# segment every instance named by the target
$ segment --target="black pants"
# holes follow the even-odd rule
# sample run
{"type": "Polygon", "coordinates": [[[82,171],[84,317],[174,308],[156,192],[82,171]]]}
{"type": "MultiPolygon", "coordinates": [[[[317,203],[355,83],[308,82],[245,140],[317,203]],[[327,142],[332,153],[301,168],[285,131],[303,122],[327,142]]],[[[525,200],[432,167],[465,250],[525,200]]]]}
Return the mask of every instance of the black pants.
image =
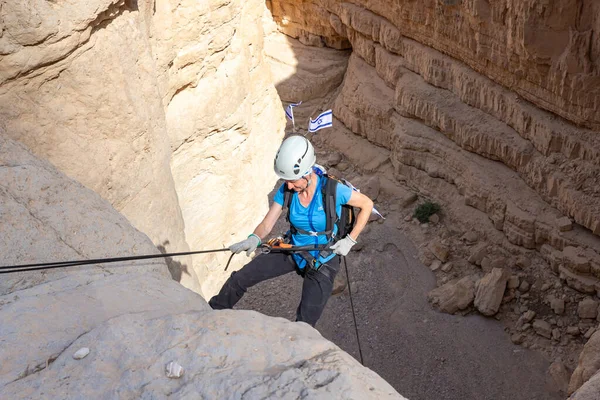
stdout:
{"type": "MultiPolygon", "coordinates": [[[[218,294],[210,299],[209,304],[213,309],[231,309],[242,297],[249,287],[253,286],[263,281],[296,271],[296,263],[285,253],[270,253],[257,256],[240,270],[232,273],[218,294]]],[[[306,271],[303,275],[303,284],[301,301],[297,309],[296,320],[305,322],[314,327],[321,315],[332,291],[334,278],[340,267],[340,257],[336,256],[316,270],[306,266],[306,271]]]]}

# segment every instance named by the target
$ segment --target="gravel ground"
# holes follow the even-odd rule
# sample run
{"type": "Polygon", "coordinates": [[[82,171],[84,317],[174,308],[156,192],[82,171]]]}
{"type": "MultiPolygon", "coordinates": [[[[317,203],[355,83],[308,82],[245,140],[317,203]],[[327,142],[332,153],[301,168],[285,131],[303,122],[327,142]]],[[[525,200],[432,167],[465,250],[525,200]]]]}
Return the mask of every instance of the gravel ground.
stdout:
{"type": "MultiPolygon", "coordinates": [[[[435,287],[435,278],[432,272],[418,261],[416,249],[406,236],[393,225],[394,214],[382,223],[372,222],[360,239],[364,249],[349,254],[346,258],[363,364],[384,378],[404,396],[412,400],[465,400],[469,399],[512,400],[557,400],[563,397],[550,391],[546,384],[546,373],[549,363],[538,353],[513,345],[498,321],[476,315],[466,317],[443,314],[432,309],[426,299],[427,293],[435,287]]],[[[265,314],[293,320],[300,297],[302,280],[297,274],[292,273],[251,287],[235,308],[256,310],[265,314]]],[[[316,327],[322,335],[361,361],[348,287],[343,292],[330,298],[323,315],[316,327]]],[[[284,231],[285,222],[280,220],[273,233],[284,231]]],[[[346,281],[346,275],[342,265],[341,276],[346,281]]]]}

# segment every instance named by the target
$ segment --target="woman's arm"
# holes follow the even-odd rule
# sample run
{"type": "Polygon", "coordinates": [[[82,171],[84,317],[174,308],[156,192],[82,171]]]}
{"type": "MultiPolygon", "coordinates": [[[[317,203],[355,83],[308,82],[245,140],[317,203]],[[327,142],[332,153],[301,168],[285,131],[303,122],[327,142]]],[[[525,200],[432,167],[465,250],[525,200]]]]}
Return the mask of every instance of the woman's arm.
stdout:
{"type": "Polygon", "coordinates": [[[363,230],[367,223],[373,208],[373,202],[370,198],[365,195],[361,193],[353,190],[351,196],[347,204],[360,209],[356,217],[356,222],[354,227],[350,233],[351,238],[355,241],[357,240],[358,236],[363,230]]]}
{"type": "Polygon", "coordinates": [[[259,237],[262,241],[272,230],[275,224],[279,218],[282,212],[282,205],[276,202],[273,202],[268,212],[264,218],[261,222],[255,229],[253,233],[259,237]]]}

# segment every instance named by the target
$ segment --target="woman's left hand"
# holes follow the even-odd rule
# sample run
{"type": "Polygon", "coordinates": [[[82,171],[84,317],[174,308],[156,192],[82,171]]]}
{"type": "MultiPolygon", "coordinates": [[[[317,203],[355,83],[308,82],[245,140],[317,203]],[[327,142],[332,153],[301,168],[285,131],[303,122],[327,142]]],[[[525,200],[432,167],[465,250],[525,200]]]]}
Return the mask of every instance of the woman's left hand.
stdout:
{"type": "Polygon", "coordinates": [[[346,256],[349,252],[352,247],[357,243],[350,235],[345,235],[347,236],[337,242],[331,246],[330,245],[330,249],[332,249],[334,253],[342,256],[346,256]]]}

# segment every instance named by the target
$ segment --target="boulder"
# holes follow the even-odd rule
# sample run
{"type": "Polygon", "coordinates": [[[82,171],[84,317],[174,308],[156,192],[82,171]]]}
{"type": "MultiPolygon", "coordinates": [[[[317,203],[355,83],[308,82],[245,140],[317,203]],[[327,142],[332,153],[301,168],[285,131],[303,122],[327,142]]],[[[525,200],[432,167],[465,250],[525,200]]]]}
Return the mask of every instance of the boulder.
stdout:
{"type": "Polygon", "coordinates": [[[437,259],[444,263],[447,261],[449,254],[449,247],[439,239],[436,239],[428,244],[428,248],[437,259]]]}
{"type": "Polygon", "coordinates": [[[560,315],[564,313],[565,309],[565,303],[564,299],[561,299],[553,298],[550,303],[550,305],[555,314],[560,315]]]}
{"type": "Polygon", "coordinates": [[[593,299],[589,297],[578,303],[578,316],[583,319],[596,319],[598,313],[599,303],[593,299]]]}
{"type": "Polygon", "coordinates": [[[478,286],[474,304],[478,311],[487,316],[492,316],[497,313],[501,304],[504,293],[509,276],[508,271],[498,268],[494,268],[492,271],[482,278],[478,286]]]}
{"type": "MultiPolygon", "coordinates": [[[[600,370],[600,331],[594,333],[585,345],[579,357],[578,364],[571,377],[568,390],[570,394],[574,393],[579,388],[594,375],[598,375],[598,371],[600,370]]],[[[594,398],[591,396],[590,400],[594,398]]]]}
{"type": "Polygon", "coordinates": [[[548,375],[550,379],[550,384],[558,391],[564,394],[567,392],[570,375],[570,372],[562,361],[563,360],[555,360],[548,369],[548,375]]]}
{"type": "Polygon", "coordinates": [[[539,335],[549,339],[552,337],[552,329],[551,325],[547,322],[543,320],[539,319],[535,319],[533,323],[533,328],[535,332],[539,335]]]}
{"type": "Polygon", "coordinates": [[[455,279],[429,292],[428,297],[429,301],[439,309],[440,311],[452,314],[460,310],[463,310],[470,306],[474,299],[475,287],[475,283],[476,277],[468,276],[459,280],[455,279]]]}

